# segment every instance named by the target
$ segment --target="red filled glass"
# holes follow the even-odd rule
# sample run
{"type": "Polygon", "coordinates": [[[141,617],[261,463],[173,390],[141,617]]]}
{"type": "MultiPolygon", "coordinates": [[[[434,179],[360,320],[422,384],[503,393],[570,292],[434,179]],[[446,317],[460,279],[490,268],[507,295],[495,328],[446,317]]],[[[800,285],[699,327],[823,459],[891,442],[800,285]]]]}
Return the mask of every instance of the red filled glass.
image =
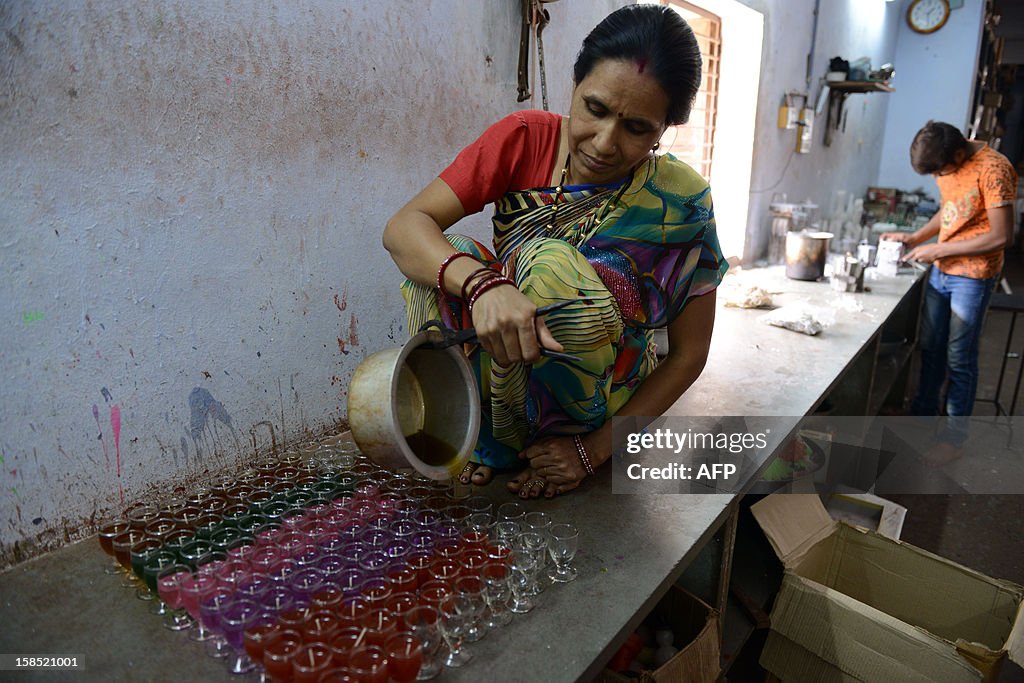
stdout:
{"type": "Polygon", "coordinates": [[[370,612],[370,608],[367,602],[361,596],[345,601],[336,612],[342,627],[349,626],[361,626],[363,621],[370,612]]]}
{"type": "Polygon", "coordinates": [[[422,586],[419,594],[421,603],[432,606],[439,609],[444,600],[453,593],[452,587],[440,581],[430,581],[422,586]]]}
{"type": "Polygon", "coordinates": [[[348,666],[350,656],[353,650],[363,645],[366,628],[359,626],[342,627],[334,636],[329,643],[332,654],[334,666],[348,666]]]}
{"type": "Polygon", "coordinates": [[[460,574],[462,568],[458,560],[452,559],[435,559],[430,566],[430,571],[434,580],[438,580],[447,584],[451,584],[460,574]]]}
{"type": "Polygon", "coordinates": [[[418,585],[418,574],[417,570],[408,566],[401,566],[388,571],[387,578],[392,587],[392,592],[416,592],[418,585]]]}
{"type": "Polygon", "coordinates": [[[100,527],[98,535],[98,539],[102,549],[107,555],[114,556],[113,544],[113,539],[118,535],[128,530],[129,526],[128,522],[124,520],[116,520],[100,527]]]}
{"type": "Polygon", "coordinates": [[[333,613],[326,610],[311,612],[307,617],[302,629],[303,638],[305,642],[317,642],[326,643],[330,641],[336,633],[340,630],[341,626],[339,618],[333,613]]]}
{"type": "Polygon", "coordinates": [[[408,630],[402,617],[403,614],[414,607],[418,604],[418,599],[415,593],[411,592],[399,592],[391,594],[387,602],[385,608],[387,611],[398,619],[398,626],[399,630],[408,630]]]}
{"type": "Polygon", "coordinates": [[[398,632],[398,618],[383,609],[372,611],[365,620],[363,624],[367,629],[364,640],[369,644],[382,647],[388,638],[398,632]]]}
{"type": "Polygon", "coordinates": [[[299,633],[291,630],[279,631],[265,642],[263,652],[263,664],[268,675],[277,683],[290,683],[293,679],[293,672],[292,661],[295,655],[302,647],[302,641],[299,633]]]}
{"type": "Polygon", "coordinates": [[[258,623],[245,631],[243,635],[243,645],[246,652],[254,662],[261,662],[263,658],[264,647],[267,641],[282,629],[275,622],[268,622],[258,623]]]}
{"type": "Polygon", "coordinates": [[[322,675],[333,666],[332,653],[328,646],[322,642],[312,642],[303,646],[292,657],[292,674],[294,683],[317,683],[322,675]]]}
{"type": "Polygon", "coordinates": [[[295,607],[282,611],[278,615],[278,622],[283,628],[293,630],[301,633],[307,618],[307,610],[303,607],[295,607]]]}
{"type": "Polygon", "coordinates": [[[369,645],[358,648],[351,653],[349,667],[361,683],[388,683],[388,659],[386,653],[380,646],[369,645]]]}
{"type": "Polygon", "coordinates": [[[471,576],[479,576],[483,569],[489,560],[488,555],[484,551],[477,549],[469,549],[461,557],[459,561],[462,569],[462,575],[471,576]]]}
{"type": "Polygon", "coordinates": [[[417,589],[433,579],[430,570],[430,566],[434,559],[432,553],[425,551],[416,551],[407,555],[406,564],[409,569],[416,573],[417,589]]]}
{"type": "Polygon", "coordinates": [[[422,647],[418,638],[412,634],[400,633],[389,638],[384,647],[387,658],[387,669],[392,680],[396,683],[411,683],[416,680],[422,663],[422,647]]]}

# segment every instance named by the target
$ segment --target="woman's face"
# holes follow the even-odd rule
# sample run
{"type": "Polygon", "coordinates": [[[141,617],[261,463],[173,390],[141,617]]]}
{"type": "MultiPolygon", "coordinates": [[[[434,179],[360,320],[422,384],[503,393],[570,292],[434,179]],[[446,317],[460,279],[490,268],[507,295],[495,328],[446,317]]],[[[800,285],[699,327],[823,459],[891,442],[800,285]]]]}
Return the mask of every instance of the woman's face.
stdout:
{"type": "Polygon", "coordinates": [[[626,177],[634,166],[646,157],[665,130],[669,101],[667,94],[649,71],[634,61],[605,59],[596,63],[588,75],[574,88],[568,123],[568,138],[570,161],[570,180],[572,184],[599,184],[617,181],[626,177]]]}

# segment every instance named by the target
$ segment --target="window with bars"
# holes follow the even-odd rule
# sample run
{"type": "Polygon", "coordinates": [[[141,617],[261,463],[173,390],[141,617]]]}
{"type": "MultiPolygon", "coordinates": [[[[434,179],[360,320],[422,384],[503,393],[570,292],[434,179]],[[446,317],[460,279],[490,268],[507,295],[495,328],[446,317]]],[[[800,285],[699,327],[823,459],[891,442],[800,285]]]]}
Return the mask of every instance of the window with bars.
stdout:
{"type": "Polygon", "coordinates": [[[670,127],[661,139],[661,149],[672,153],[695,169],[705,178],[710,177],[713,156],[721,55],[721,18],[713,13],[682,0],[662,0],[662,4],[670,5],[685,19],[694,32],[700,47],[703,63],[701,83],[695,99],[688,123],[670,127]]]}

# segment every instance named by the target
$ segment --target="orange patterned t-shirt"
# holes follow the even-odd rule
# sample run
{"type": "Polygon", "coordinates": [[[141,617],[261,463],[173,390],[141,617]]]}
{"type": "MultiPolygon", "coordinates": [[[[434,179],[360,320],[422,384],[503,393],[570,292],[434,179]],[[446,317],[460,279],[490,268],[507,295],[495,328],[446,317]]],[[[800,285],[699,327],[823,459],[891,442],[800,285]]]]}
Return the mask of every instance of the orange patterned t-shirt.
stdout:
{"type": "MultiPolygon", "coordinates": [[[[992,149],[985,144],[952,173],[936,177],[942,202],[939,242],[954,242],[972,238],[992,230],[986,210],[1014,204],[1017,192],[1017,174],[1006,157],[992,149]]],[[[1003,249],[985,254],[939,258],[938,267],[943,273],[979,279],[987,279],[999,276],[1003,263],[1003,249]]]]}

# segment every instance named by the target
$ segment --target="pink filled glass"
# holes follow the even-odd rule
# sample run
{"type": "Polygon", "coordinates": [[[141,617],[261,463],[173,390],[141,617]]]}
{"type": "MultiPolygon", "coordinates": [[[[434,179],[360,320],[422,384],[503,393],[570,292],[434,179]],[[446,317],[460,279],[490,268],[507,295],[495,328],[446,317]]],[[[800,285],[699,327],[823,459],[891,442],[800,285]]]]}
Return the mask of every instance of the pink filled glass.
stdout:
{"type": "Polygon", "coordinates": [[[184,598],[181,589],[181,581],[191,580],[192,575],[188,565],[177,564],[162,569],[157,576],[157,584],[158,594],[165,603],[169,609],[165,616],[163,623],[164,627],[175,631],[187,629],[191,626],[192,622],[185,607],[184,598]]]}

